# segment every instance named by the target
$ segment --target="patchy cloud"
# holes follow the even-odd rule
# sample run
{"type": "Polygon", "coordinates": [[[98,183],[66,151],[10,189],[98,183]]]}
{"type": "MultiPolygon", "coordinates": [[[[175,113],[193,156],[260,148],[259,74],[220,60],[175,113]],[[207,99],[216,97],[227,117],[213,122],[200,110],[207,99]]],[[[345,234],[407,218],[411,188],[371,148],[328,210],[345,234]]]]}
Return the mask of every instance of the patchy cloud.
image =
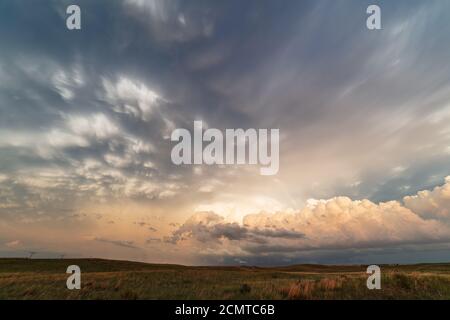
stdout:
{"type": "Polygon", "coordinates": [[[9,248],[16,248],[21,246],[22,244],[20,240],[12,240],[14,241],[10,241],[6,243],[5,242],[5,246],[9,248]]]}
{"type": "Polygon", "coordinates": [[[150,120],[155,108],[156,108],[164,103],[166,101],[155,92],[148,88],[142,83],[138,83],[122,76],[115,84],[106,79],[103,79],[103,84],[105,92],[105,96],[104,98],[112,107],[115,112],[128,114],[146,121],[150,120]]]}

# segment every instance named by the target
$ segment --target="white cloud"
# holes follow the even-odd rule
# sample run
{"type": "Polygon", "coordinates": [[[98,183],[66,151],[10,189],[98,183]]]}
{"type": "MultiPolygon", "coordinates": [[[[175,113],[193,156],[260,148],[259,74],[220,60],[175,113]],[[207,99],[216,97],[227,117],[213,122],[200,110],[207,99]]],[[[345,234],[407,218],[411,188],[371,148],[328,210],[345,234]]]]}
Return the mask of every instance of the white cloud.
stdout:
{"type": "Polygon", "coordinates": [[[165,42],[169,41],[178,42],[186,42],[201,37],[212,37],[215,25],[214,20],[210,13],[205,11],[195,12],[183,11],[184,4],[177,0],[168,0],[164,1],[152,0],[126,0],[124,3],[126,12],[146,25],[148,29],[153,37],[152,41],[158,41],[165,42]]]}
{"type": "Polygon", "coordinates": [[[21,246],[21,244],[22,244],[20,240],[15,240],[5,243],[5,246],[9,248],[15,248],[21,246]]]}
{"type": "Polygon", "coordinates": [[[289,227],[304,234],[306,239],[299,244],[299,248],[318,247],[330,247],[337,246],[350,247],[369,246],[383,244],[391,244],[420,241],[441,240],[450,236],[450,230],[445,226],[434,220],[425,220],[396,201],[376,204],[368,200],[354,201],[346,197],[339,197],[327,200],[320,200],[314,205],[312,204],[295,213],[257,214],[249,215],[244,218],[244,225],[255,228],[289,227]]]}
{"type": "Polygon", "coordinates": [[[56,148],[62,148],[76,146],[81,147],[85,147],[89,146],[89,141],[83,137],[70,132],[66,132],[60,129],[53,129],[48,133],[47,133],[45,138],[43,142],[47,142],[49,146],[56,148]]]}
{"type": "Polygon", "coordinates": [[[133,163],[133,160],[129,157],[125,157],[113,154],[106,154],[104,157],[105,161],[110,165],[114,167],[122,168],[128,166],[133,163]]]}
{"type": "Polygon", "coordinates": [[[99,139],[105,139],[113,137],[119,133],[119,129],[117,125],[110,119],[105,115],[101,113],[95,113],[97,114],[86,115],[88,116],[80,115],[73,115],[65,116],[67,126],[73,133],[84,136],[92,136],[99,139]]]}
{"type": "Polygon", "coordinates": [[[61,148],[72,147],[86,147],[90,145],[92,139],[104,139],[111,138],[119,133],[119,127],[104,114],[99,113],[90,115],[63,115],[64,122],[64,126],[55,126],[46,132],[36,132],[16,130],[1,130],[0,147],[5,146],[21,147],[35,149],[40,156],[48,157],[54,152],[61,148]]]}
{"type": "Polygon", "coordinates": [[[103,79],[103,84],[105,92],[105,96],[104,99],[111,104],[115,112],[128,114],[146,121],[150,120],[152,113],[161,103],[165,101],[161,96],[141,82],[135,81],[125,77],[120,77],[117,82],[114,83],[107,79],[103,79]]]}
{"type": "Polygon", "coordinates": [[[260,254],[264,252],[297,252],[307,250],[327,250],[331,249],[372,248],[409,244],[436,243],[450,241],[450,227],[441,221],[422,216],[423,210],[429,204],[439,215],[448,214],[450,189],[450,178],[447,178],[445,185],[430,192],[421,192],[417,196],[405,198],[421,199],[421,206],[415,203],[420,210],[416,212],[409,201],[404,205],[398,201],[391,201],[377,204],[367,200],[353,200],[347,197],[337,197],[326,200],[309,200],[304,208],[296,211],[286,210],[270,213],[246,214],[240,223],[228,222],[223,216],[213,212],[196,213],[174,232],[170,242],[193,241],[193,246],[200,246],[202,249],[216,247],[219,243],[232,251],[245,251],[249,254],[260,254]]]}
{"type": "Polygon", "coordinates": [[[157,19],[164,21],[168,19],[168,10],[167,1],[149,0],[126,0],[125,3],[132,6],[136,6],[142,9],[147,9],[150,14],[151,14],[152,18],[157,19]]]}
{"type": "Polygon", "coordinates": [[[61,69],[56,71],[52,77],[52,81],[53,85],[64,100],[72,100],[75,96],[74,89],[80,87],[84,85],[84,79],[80,69],[74,67],[73,70],[65,71],[61,69]]]}
{"type": "Polygon", "coordinates": [[[446,182],[443,186],[439,186],[430,191],[427,190],[419,192],[417,195],[404,197],[405,206],[421,216],[428,218],[450,219],[450,176],[445,179],[445,183],[446,182]]]}

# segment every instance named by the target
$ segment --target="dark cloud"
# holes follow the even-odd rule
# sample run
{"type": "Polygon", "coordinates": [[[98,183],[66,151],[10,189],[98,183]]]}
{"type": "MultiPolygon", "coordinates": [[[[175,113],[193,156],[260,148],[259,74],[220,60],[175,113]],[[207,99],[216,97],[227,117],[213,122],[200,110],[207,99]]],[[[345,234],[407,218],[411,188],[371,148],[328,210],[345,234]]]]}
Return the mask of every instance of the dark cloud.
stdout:
{"type": "Polygon", "coordinates": [[[198,213],[191,218],[173,232],[171,236],[166,239],[166,242],[175,244],[182,240],[193,239],[206,244],[220,243],[224,239],[235,241],[248,241],[254,243],[267,243],[271,238],[292,239],[300,239],[304,238],[304,234],[291,230],[272,228],[249,228],[236,223],[228,223],[224,222],[222,217],[213,213],[198,213]]]}
{"type": "Polygon", "coordinates": [[[139,247],[135,245],[133,241],[123,240],[112,240],[103,238],[99,238],[97,237],[93,239],[94,241],[106,243],[121,247],[129,248],[134,249],[139,249],[139,247]]]}

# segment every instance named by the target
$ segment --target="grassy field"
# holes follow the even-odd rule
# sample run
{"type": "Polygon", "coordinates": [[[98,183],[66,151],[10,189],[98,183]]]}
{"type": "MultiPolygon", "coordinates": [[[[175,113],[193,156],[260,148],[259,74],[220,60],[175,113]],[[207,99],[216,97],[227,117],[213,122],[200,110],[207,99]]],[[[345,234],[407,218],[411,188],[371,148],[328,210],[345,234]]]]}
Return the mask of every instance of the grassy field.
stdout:
{"type": "Polygon", "coordinates": [[[381,290],[368,290],[366,286],[366,266],[343,266],[299,265],[275,268],[241,267],[190,267],[175,265],[161,265],[122,261],[115,261],[96,259],[63,259],[57,260],[35,259],[0,259],[0,299],[450,299],[450,264],[386,265],[381,266],[382,273],[381,290]],[[65,281],[69,275],[65,273],[67,266],[73,264],[80,266],[82,273],[81,290],[67,290],[65,281]]]}

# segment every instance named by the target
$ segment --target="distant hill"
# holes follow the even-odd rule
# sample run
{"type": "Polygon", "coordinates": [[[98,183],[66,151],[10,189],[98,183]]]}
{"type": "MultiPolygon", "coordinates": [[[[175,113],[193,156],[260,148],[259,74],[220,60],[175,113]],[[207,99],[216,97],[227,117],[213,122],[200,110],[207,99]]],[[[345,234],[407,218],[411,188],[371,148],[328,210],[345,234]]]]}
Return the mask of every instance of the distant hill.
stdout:
{"type": "MultiPolygon", "coordinates": [[[[61,271],[66,269],[68,265],[78,265],[85,272],[104,272],[158,270],[191,269],[242,271],[242,270],[255,271],[259,270],[262,271],[274,270],[288,272],[334,273],[339,272],[365,272],[368,265],[332,265],[310,264],[301,264],[271,267],[251,266],[242,265],[236,266],[188,266],[173,264],[157,264],[131,261],[115,260],[93,258],[71,259],[38,259],[16,258],[0,258],[0,273],[5,272],[45,272],[49,273],[61,271]]],[[[423,263],[406,265],[397,264],[379,265],[386,270],[421,271],[450,271],[450,263],[423,263]]]]}

